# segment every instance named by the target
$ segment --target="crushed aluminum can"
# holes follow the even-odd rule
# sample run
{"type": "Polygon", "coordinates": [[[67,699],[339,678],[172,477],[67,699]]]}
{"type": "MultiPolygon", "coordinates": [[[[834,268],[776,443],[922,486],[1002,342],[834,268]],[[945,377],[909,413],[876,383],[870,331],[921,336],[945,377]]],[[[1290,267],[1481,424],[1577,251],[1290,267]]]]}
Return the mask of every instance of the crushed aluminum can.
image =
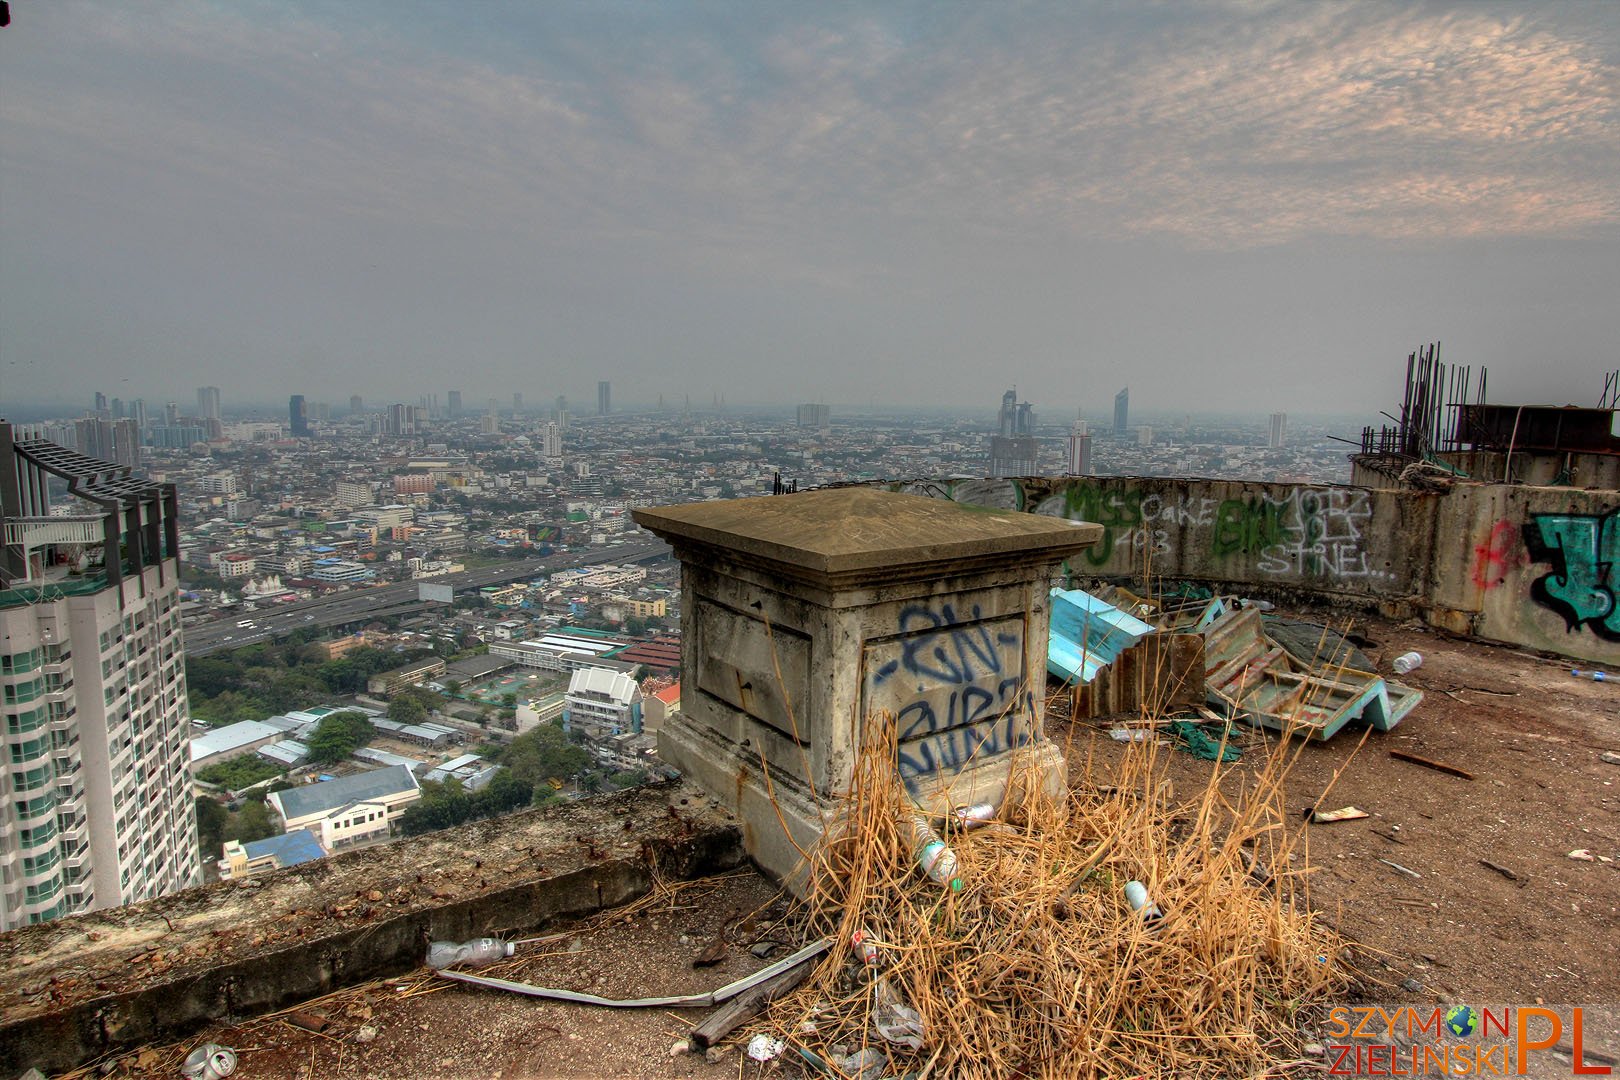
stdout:
{"type": "Polygon", "coordinates": [[[189,1080],[222,1080],[235,1072],[238,1060],[235,1051],[218,1044],[207,1043],[195,1048],[186,1058],[180,1071],[189,1080]]]}

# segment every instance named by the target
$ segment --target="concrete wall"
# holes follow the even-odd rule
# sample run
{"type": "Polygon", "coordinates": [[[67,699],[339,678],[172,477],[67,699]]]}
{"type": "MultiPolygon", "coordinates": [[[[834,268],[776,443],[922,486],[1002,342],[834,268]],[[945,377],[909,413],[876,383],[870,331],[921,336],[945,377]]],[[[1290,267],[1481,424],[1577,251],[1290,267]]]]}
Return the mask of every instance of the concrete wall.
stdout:
{"type": "Polygon", "coordinates": [[[1585,661],[1620,666],[1620,492],[1462,482],[1441,493],[1339,486],[1270,484],[1189,478],[1074,477],[991,480],[923,480],[891,485],[895,490],[1099,523],[1104,527],[1103,544],[1067,564],[1073,576],[1198,582],[1280,597],[1303,592],[1401,617],[1416,615],[1451,631],[1555,652],[1585,661]]]}

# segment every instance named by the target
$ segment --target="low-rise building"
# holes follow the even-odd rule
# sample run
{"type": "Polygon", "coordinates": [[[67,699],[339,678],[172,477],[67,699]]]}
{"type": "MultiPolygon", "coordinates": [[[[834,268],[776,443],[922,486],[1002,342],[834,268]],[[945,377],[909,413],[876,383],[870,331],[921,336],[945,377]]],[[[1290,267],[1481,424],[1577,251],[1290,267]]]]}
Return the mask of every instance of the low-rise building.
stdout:
{"type": "Polygon", "coordinates": [[[281,740],[284,736],[284,729],[258,721],[249,720],[214,729],[190,740],[191,763],[193,772],[213,764],[243,755],[281,740]]]}
{"type": "Polygon", "coordinates": [[[390,696],[407,687],[444,674],[447,669],[445,660],[438,657],[430,657],[371,676],[367,683],[368,694],[390,696]]]}
{"type": "Polygon", "coordinates": [[[315,835],[308,829],[301,828],[281,835],[250,842],[228,841],[223,845],[223,858],[218,861],[219,876],[224,880],[246,877],[258,873],[292,866],[322,858],[327,853],[315,835]]]}
{"type": "Polygon", "coordinates": [[[587,668],[574,672],[567,692],[563,717],[565,730],[578,730],[590,736],[601,738],[628,732],[639,734],[642,730],[642,693],[640,687],[628,673],[600,668],[587,668]]]}
{"type": "Polygon", "coordinates": [[[420,787],[410,769],[402,764],[271,793],[266,800],[287,832],[307,827],[318,833],[328,833],[347,843],[361,836],[374,834],[379,827],[384,830],[401,815],[406,807],[420,799],[420,787]]]}

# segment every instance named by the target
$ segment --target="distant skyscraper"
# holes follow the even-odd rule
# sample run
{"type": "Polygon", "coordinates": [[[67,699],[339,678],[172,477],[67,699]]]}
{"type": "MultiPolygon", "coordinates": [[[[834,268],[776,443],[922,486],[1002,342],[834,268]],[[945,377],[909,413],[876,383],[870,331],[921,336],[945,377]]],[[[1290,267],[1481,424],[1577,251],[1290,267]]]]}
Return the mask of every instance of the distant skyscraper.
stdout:
{"type": "Polygon", "coordinates": [[[106,394],[97,391],[94,395],[94,411],[98,414],[107,413],[109,408],[109,404],[106,394]]]}
{"type": "Polygon", "coordinates": [[[598,416],[608,416],[611,412],[611,381],[598,381],[598,416]]]}
{"type": "Polygon", "coordinates": [[[415,434],[415,409],[402,403],[396,403],[388,407],[384,423],[384,435],[403,436],[415,434]]]}
{"type": "Polygon", "coordinates": [[[125,418],[124,402],[121,398],[113,397],[110,403],[110,417],[115,420],[125,418]]]}
{"type": "Polygon", "coordinates": [[[560,430],[564,433],[568,430],[569,422],[569,403],[566,395],[559,395],[555,400],[555,421],[558,425],[560,430]]]}
{"type": "Polygon", "coordinates": [[[447,404],[449,416],[452,418],[458,417],[462,411],[462,393],[458,390],[449,390],[447,396],[447,404]]]}
{"type": "Polygon", "coordinates": [[[11,425],[0,422],[0,509],[5,545],[0,551],[0,634],[5,662],[0,668],[8,727],[8,753],[0,762],[0,784],[7,794],[6,825],[0,832],[0,857],[7,869],[0,891],[0,930],[157,897],[201,882],[189,752],[190,732],[177,587],[179,531],[175,487],[136,476],[108,476],[105,464],[41,439],[22,438],[11,425]],[[48,490],[61,479],[95,505],[53,517],[48,490]]]}
{"type": "Polygon", "coordinates": [[[1286,412],[1275,412],[1270,415],[1269,422],[1269,429],[1268,446],[1273,449],[1279,449],[1285,447],[1286,433],[1286,412]]]}
{"type": "Polygon", "coordinates": [[[140,464],[140,433],[136,422],[131,419],[115,420],[90,417],[74,421],[76,449],[84,456],[133,468],[140,464]]]}
{"type": "Polygon", "coordinates": [[[545,458],[554,460],[562,458],[562,436],[560,426],[554,421],[545,423],[542,434],[542,453],[545,458]]]}
{"type": "Polygon", "coordinates": [[[824,432],[830,429],[830,406],[823,404],[802,404],[797,407],[797,428],[824,432]]]}
{"type": "Polygon", "coordinates": [[[176,426],[179,422],[179,415],[177,402],[169,402],[165,404],[164,414],[165,424],[168,426],[176,426]]]}
{"type": "Polygon", "coordinates": [[[1073,423],[1068,442],[1068,474],[1075,476],[1090,475],[1091,457],[1091,436],[1088,431],[1086,421],[1078,418],[1073,423]]]}
{"type": "Polygon", "coordinates": [[[514,416],[521,413],[523,409],[523,396],[521,392],[514,392],[512,396],[512,408],[514,416]]]}
{"type": "Polygon", "coordinates": [[[361,395],[356,394],[350,396],[349,403],[349,410],[351,414],[356,414],[363,411],[363,399],[361,395]]]}
{"type": "Polygon", "coordinates": [[[990,477],[1007,477],[1034,476],[1037,471],[1037,454],[1035,440],[1032,435],[1033,421],[1031,404],[1017,402],[1017,394],[1015,389],[1004,392],[998,416],[998,435],[992,437],[989,470],[990,477]]]}
{"type": "Polygon", "coordinates": [[[1116,395],[1114,403],[1113,433],[1116,439],[1122,439],[1126,436],[1129,426],[1129,390],[1127,386],[1121,389],[1116,395]]]}
{"type": "Polygon", "coordinates": [[[289,403],[290,432],[293,437],[308,437],[310,433],[308,411],[304,395],[296,394],[290,396],[289,403]]]}
{"type": "Polygon", "coordinates": [[[131,404],[132,416],[137,426],[138,433],[144,437],[144,432],[147,426],[147,413],[145,399],[135,399],[131,404]]]}
{"type": "Polygon", "coordinates": [[[200,419],[204,420],[221,418],[221,392],[218,387],[210,386],[198,387],[196,392],[197,402],[197,414],[200,419]]]}
{"type": "Polygon", "coordinates": [[[1137,445],[1142,446],[1151,446],[1153,443],[1154,431],[1151,426],[1143,425],[1136,428],[1136,437],[1137,445]]]}

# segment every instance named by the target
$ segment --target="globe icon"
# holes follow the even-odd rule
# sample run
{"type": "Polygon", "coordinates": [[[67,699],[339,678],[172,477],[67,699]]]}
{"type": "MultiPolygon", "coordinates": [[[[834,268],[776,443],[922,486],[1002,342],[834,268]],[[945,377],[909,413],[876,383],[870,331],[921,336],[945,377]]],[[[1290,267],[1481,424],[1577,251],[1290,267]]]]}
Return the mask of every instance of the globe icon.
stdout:
{"type": "Polygon", "coordinates": [[[1473,1034],[1478,1024],[1478,1013],[1472,1008],[1465,1005],[1457,1005],[1448,1010],[1444,1016],[1444,1024],[1447,1030],[1458,1038],[1464,1038],[1473,1034]]]}

